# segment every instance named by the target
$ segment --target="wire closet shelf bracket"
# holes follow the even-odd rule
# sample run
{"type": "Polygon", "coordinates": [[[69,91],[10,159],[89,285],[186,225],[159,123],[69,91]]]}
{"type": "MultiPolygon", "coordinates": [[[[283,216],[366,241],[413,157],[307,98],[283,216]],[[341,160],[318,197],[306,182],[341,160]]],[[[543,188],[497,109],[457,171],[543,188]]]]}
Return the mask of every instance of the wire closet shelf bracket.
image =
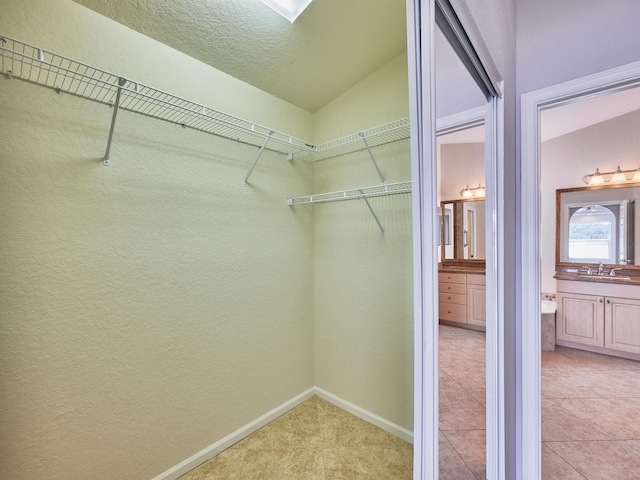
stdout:
{"type": "Polygon", "coordinates": [[[303,140],[225,113],[199,103],[191,101],[146,85],[0,34],[0,71],[10,79],[15,78],[53,89],[58,93],[66,93],[113,107],[112,119],[103,164],[110,165],[110,149],[118,111],[122,109],[237,142],[260,148],[259,153],[245,180],[245,185],[264,149],[287,155],[290,160],[295,155],[314,152],[316,147],[303,140]]]}
{"type": "Polygon", "coordinates": [[[57,93],[66,93],[112,107],[112,118],[103,161],[104,165],[111,165],[110,151],[119,110],[124,110],[160,120],[258,148],[258,153],[244,179],[246,185],[262,154],[266,150],[287,156],[288,160],[298,159],[318,162],[366,150],[381,181],[381,185],[298,197],[288,197],[288,206],[307,203],[316,203],[363,198],[384,236],[384,229],[367,199],[371,197],[411,192],[410,182],[385,184],[385,179],[372,152],[373,148],[409,138],[409,119],[405,118],[320,144],[316,144],[225,113],[207,106],[97,68],[30,44],[0,34],[0,72],[10,79],[17,79],[52,89],[57,93]]]}

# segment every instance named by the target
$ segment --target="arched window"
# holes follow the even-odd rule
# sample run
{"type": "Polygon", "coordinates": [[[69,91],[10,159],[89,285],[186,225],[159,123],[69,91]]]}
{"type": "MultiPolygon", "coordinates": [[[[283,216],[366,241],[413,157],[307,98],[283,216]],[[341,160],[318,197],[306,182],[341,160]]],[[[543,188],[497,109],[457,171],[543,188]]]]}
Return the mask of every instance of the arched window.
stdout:
{"type": "Polygon", "coordinates": [[[597,205],[591,205],[578,208],[570,208],[568,247],[568,261],[583,261],[587,263],[601,262],[611,264],[616,263],[616,216],[609,206],[597,205]]]}

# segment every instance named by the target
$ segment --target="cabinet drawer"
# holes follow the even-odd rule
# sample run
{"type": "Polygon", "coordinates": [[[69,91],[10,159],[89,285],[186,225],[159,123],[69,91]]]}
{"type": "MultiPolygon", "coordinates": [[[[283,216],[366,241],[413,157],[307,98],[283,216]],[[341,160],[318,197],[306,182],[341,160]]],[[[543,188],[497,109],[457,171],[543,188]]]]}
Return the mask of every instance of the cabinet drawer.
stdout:
{"type": "Polygon", "coordinates": [[[464,305],[466,304],[466,299],[467,299],[466,295],[459,294],[455,293],[439,293],[439,301],[440,305],[448,303],[464,305]]]}
{"type": "Polygon", "coordinates": [[[455,304],[449,303],[441,303],[439,307],[440,309],[439,314],[439,318],[443,320],[453,321],[457,322],[466,323],[466,305],[455,304]]]}
{"type": "Polygon", "coordinates": [[[467,284],[480,285],[486,285],[486,276],[483,274],[470,274],[468,275],[467,276],[467,284]]]}
{"type": "Polygon", "coordinates": [[[466,295],[466,284],[462,283],[439,283],[439,293],[448,293],[466,295]]]}
{"type": "Polygon", "coordinates": [[[467,276],[466,274],[439,272],[438,278],[440,283],[459,283],[466,284],[466,280],[467,276]]]}

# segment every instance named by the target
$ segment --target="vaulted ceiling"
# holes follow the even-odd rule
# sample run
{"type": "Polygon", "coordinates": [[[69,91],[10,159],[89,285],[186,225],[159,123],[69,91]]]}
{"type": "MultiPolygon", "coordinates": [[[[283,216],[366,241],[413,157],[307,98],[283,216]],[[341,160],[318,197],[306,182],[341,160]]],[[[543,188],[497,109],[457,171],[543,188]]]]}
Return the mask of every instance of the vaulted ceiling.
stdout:
{"type": "Polygon", "coordinates": [[[310,112],[314,112],[406,50],[406,27],[405,0],[314,0],[293,24],[278,15],[258,0],[138,0],[132,1],[96,0],[74,0],[78,3],[229,74],[310,112]]]}

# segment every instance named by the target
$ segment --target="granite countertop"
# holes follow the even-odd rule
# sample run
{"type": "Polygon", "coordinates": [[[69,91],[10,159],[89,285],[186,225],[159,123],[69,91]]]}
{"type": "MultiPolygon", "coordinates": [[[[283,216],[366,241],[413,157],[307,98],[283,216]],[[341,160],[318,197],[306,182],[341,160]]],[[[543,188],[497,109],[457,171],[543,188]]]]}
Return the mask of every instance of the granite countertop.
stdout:
{"type": "Polygon", "coordinates": [[[438,271],[442,273],[459,273],[474,274],[478,274],[485,275],[485,268],[469,266],[462,266],[458,265],[450,266],[442,266],[440,263],[439,266],[438,271]]]}
{"type": "Polygon", "coordinates": [[[621,284],[640,285],[640,276],[635,276],[619,275],[615,276],[591,274],[568,272],[556,272],[555,278],[558,280],[581,281],[600,283],[612,283],[621,284]]]}

